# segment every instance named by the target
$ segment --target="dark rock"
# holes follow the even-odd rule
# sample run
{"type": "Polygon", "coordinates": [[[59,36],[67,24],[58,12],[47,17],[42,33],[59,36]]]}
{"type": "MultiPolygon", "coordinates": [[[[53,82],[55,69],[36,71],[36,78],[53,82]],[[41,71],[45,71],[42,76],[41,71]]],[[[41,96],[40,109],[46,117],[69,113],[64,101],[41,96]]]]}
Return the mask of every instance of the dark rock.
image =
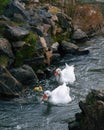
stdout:
{"type": "Polygon", "coordinates": [[[62,13],[58,13],[57,16],[61,25],[62,28],[68,30],[69,31],[70,30],[71,32],[72,28],[71,18],[66,15],[67,14],[62,13]]]}
{"type": "Polygon", "coordinates": [[[9,39],[10,40],[11,40],[15,41],[20,40],[27,36],[29,33],[29,31],[23,28],[18,26],[14,27],[10,26],[7,26],[4,33],[5,37],[9,39]]]}
{"type": "Polygon", "coordinates": [[[7,97],[11,96],[9,97],[14,97],[18,95],[19,97],[21,92],[22,92],[23,88],[22,84],[12,76],[10,72],[5,68],[1,68],[0,71],[0,97],[2,97],[4,95],[9,96],[7,97]]]}
{"type": "Polygon", "coordinates": [[[46,10],[38,9],[36,12],[39,17],[44,18],[51,18],[53,15],[47,12],[46,10]]]}
{"type": "Polygon", "coordinates": [[[43,63],[44,57],[45,56],[41,56],[39,57],[35,57],[33,60],[29,61],[34,63],[34,65],[38,65],[43,63]]]}
{"type": "Polygon", "coordinates": [[[4,83],[0,81],[0,99],[4,99],[2,100],[6,99],[10,99],[17,98],[19,97],[19,93],[18,95],[17,91],[13,91],[10,87],[11,86],[9,86],[4,83]]]}
{"type": "Polygon", "coordinates": [[[44,71],[44,72],[46,76],[46,78],[50,79],[48,78],[50,77],[53,75],[53,71],[54,67],[46,67],[44,71]]]}
{"type": "Polygon", "coordinates": [[[89,50],[84,49],[86,50],[81,50],[78,46],[73,43],[64,41],[60,42],[59,43],[58,50],[61,56],[65,56],[66,54],[77,55],[84,55],[89,54],[89,50]]]}
{"type": "MultiPolygon", "coordinates": [[[[8,57],[6,58],[8,61],[7,61],[7,66],[6,67],[10,65],[14,62],[14,55],[13,56],[12,48],[11,45],[8,40],[4,38],[0,38],[0,58],[2,58],[3,56],[8,57]]],[[[0,61],[0,63],[2,62],[0,61]]],[[[1,60],[1,59],[0,60],[1,60]]]]}
{"type": "Polygon", "coordinates": [[[55,63],[60,61],[60,57],[61,58],[59,53],[53,53],[52,57],[50,59],[51,64],[55,64],[55,63]]]}
{"type": "Polygon", "coordinates": [[[83,114],[87,114],[86,111],[86,103],[84,101],[80,101],[79,104],[80,109],[81,109],[83,114]]]}
{"type": "Polygon", "coordinates": [[[22,15],[20,14],[14,13],[13,16],[14,17],[10,19],[13,20],[13,21],[18,23],[22,22],[26,22],[25,21],[22,15]]]}
{"type": "Polygon", "coordinates": [[[10,70],[11,74],[20,82],[25,85],[27,85],[31,86],[32,84],[37,82],[38,80],[37,76],[34,71],[31,67],[27,65],[23,65],[22,67],[16,68],[10,70]]]}
{"type": "Polygon", "coordinates": [[[37,27],[31,26],[31,30],[41,37],[45,36],[44,35],[42,31],[40,31],[42,30],[37,27]]]}
{"type": "Polygon", "coordinates": [[[78,55],[86,55],[90,53],[90,51],[85,49],[81,50],[79,48],[78,52],[77,50],[75,54],[78,55]]]}
{"type": "Polygon", "coordinates": [[[18,41],[16,42],[12,42],[12,45],[14,49],[16,48],[20,48],[24,46],[25,45],[27,44],[23,41],[18,41]]]}
{"type": "MultiPolygon", "coordinates": [[[[78,126],[77,125],[74,125],[74,126],[77,126],[77,128],[75,127],[74,128],[76,128],[75,130],[104,130],[104,123],[103,122],[104,121],[104,91],[99,91],[99,90],[91,90],[91,92],[89,92],[89,94],[87,96],[85,101],[81,101],[79,102],[79,106],[81,110],[81,113],[78,113],[76,114],[76,119],[75,122],[77,122],[78,123],[78,126]],[[80,129],[79,129],[80,128],[80,129]]],[[[72,129],[70,129],[71,127],[69,127],[69,130],[73,130],[73,126],[72,129]]],[[[69,122],[69,126],[71,126],[69,122]]]]}
{"type": "Polygon", "coordinates": [[[78,40],[79,41],[83,40],[88,39],[88,37],[86,33],[80,29],[78,29],[74,31],[71,37],[73,40],[78,40]]]}
{"type": "Polygon", "coordinates": [[[49,9],[49,5],[47,5],[40,7],[41,10],[45,10],[47,13],[49,9]]]}
{"type": "Polygon", "coordinates": [[[43,79],[49,78],[48,79],[53,75],[53,67],[49,66],[48,67],[44,67],[44,69],[43,70],[39,69],[36,71],[37,76],[40,81],[43,79]]]}
{"type": "Polygon", "coordinates": [[[86,98],[86,100],[89,100],[89,95],[91,94],[94,98],[94,99],[99,100],[100,100],[104,101],[104,91],[96,90],[92,89],[91,92],[86,98]]]}
{"type": "Polygon", "coordinates": [[[12,50],[11,44],[10,44],[8,40],[4,38],[0,38],[0,55],[6,55],[11,58],[13,59],[14,57],[12,50]]]}
{"type": "Polygon", "coordinates": [[[66,54],[75,54],[76,52],[77,50],[78,52],[79,47],[76,45],[72,43],[64,41],[60,42],[59,43],[58,50],[62,57],[63,56],[66,54]]]}
{"type": "Polygon", "coordinates": [[[24,61],[24,63],[29,65],[33,67],[32,68],[36,69],[34,70],[39,69],[39,66],[44,66],[44,56],[39,56],[37,57],[36,57],[33,59],[32,60],[28,59],[24,61]]]}
{"type": "Polygon", "coordinates": [[[39,71],[38,69],[36,73],[39,80],[45,79],[46,77],[45,73],[41,70],[39,68],[39,71]]]}
{"type": "Polygon", "coordinates": [[[4,13],[6,17],[13,18],[14,14],[16,13],[17,14],[21,14],[25,20],[31,19],[30,18],[30,17],[28,13],[25,9],[23,4],[18,1],[11,0],[9,4],[7,6],[4,13]]]}
{"type": "Polygon", "coordinates": [[[42,19],[40,18],[32,18],[29,20],[29,24],[32,26],[35,26],[36,28],[37,25],[42,23],[42,19]]]}
{"type": "Polygon", "coordinates": [[[17,94],[11,94],[5,93],[7,94],[3,93],[5,94],[1,93],[0,94],[0,99],[2,100],[9,101],[14,98],[18,98],[21,97],[17,94]]]}
{"type": "Polygon", "coordinates": [[[34,1],[32,0],[21,0],[21,2],[28,3],[30,3],[34,1]]]}
{"type": "Polygon", "coordinates": [[[1,17],[0,15],[0,20],[10,21],[11,20],[7,17],[3,15],[1,17]]]}
{"type": "Polygon", "coordinates": [[[78,122],[74,121],[72,123],[71,121],[68,125],[69,130],[80,130],[80,128],[78,122]]]}

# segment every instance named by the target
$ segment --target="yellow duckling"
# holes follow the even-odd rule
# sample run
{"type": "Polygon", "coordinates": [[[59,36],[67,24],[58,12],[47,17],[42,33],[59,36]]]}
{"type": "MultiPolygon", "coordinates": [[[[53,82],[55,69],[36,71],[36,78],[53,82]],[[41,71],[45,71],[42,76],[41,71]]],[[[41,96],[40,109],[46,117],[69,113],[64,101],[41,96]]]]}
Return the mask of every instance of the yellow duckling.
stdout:
{"type": "Polygon", "coordinates": [[[38,86],[40,87],[36,87],[33,89],[35,92],[39,92],[43,91],[42,86],[38,86]]]}

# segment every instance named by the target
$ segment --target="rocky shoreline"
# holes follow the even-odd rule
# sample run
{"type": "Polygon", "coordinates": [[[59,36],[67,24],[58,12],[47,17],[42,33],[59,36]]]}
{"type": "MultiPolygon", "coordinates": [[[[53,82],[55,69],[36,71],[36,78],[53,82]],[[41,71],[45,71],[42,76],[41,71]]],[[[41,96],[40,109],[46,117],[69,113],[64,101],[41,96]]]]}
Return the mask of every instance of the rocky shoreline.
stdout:
{"type": "MultiPolygon", "coordinates": [[[[4,14],[0,16],[0,99],[7,99],[18,98],[23,95],[25,90],[32,89],[33,84],[36,85],[38,81],[49,76],[52,70],[50,69],[51,65],[57,64],[64,56],[68,54],[69,56],[86,55],[90,53],[89,50],[83,49],[83,50],[79,47],[77,43],[80,43],[87,40],[93,36],[99,33],[104,34],[104,29],[103,24],[100,32],[96,32],[92,30],[88,33],[84,32],[79,28],[72,24],[72,18],[65,14],[58,6],[54,6],[50,4],[44,4],[38,1],[30,0],[11,0],[5,8],[4,14]]],[[[80,101],[79,106],[82,112],[76,114],[76,118],[74,122],[69,122],[69,130],[103,130],[104,128],[103,122],[104,106],[104,92],[98,91],[93,89],[86,98],[86,101],[80,101]]]]}
{"type": "Polygon", "coordinates": [[[47,67],[51,66],[52,64],[56,63],[67,54],[72,55],[85,55],[89,53],[89,50],[81,50],[79,46],[74,43],[72,43],[71,38],[74,42],[78,41],[82,41],[88,39],[88,35],[80,29],[73,30],[72,19],[72,18],[68,16],[64,13],[57,6],[53,6],[49,4],[41,4],[40,2],[30,1],[25,1],[11,0],[5,8],[4,13],[4,14],[0,16],[0,28],[1,26],[0,32],[1,36],[0,37],[0,72],[1,73],[0,80],[1,83],[0,88],[0,95],[6,96],[9,97],[14,97],[21,94],[25,87],[32,89],[30,87],[32,83],[36,84],[39,79],[43,77],[47,77],[47,70],[49,75],[49,72],[47,67]]]}
{"type": "Polygon", "coordinates": [[[95,90],[91,90],[84,101],[80,101],[79,104],[80,110],[81,108],[81,113],[76,113],[75,117],[75,121],[69,123],[69,130],[104,130],[104,123],[103,125],[104,117],[104,91],[95,90]]]}

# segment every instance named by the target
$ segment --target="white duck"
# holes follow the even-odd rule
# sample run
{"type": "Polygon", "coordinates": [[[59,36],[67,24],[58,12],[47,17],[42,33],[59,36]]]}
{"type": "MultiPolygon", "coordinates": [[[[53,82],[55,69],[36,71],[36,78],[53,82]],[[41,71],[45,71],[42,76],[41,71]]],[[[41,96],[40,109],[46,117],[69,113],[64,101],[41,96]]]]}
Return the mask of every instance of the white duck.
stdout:
{"type": "Polygon", "coordinates": [[[72,100],[70,96],[70,88],[66,86],[65,82],[64,84],[59,86],[52,91],[47,90],[46,92],[45,90],[43,97],[43,101],[45,101],[51,104],[55,105],[62,104],[66,104],[70,102],[72,100]]]}
{"type": "Polygon", "coordinates": [[[63,83],[69,84],[67,83],[73,84],[76,79],[75,76],[74,70],[74,66],[73,65],[69,66],[66,62],[65,65],[66,65],[64,69],[62,70],[59,68],[55,70],[54,75],[56,76],[56,80],[60,83],[62,84],[63,83]]]}

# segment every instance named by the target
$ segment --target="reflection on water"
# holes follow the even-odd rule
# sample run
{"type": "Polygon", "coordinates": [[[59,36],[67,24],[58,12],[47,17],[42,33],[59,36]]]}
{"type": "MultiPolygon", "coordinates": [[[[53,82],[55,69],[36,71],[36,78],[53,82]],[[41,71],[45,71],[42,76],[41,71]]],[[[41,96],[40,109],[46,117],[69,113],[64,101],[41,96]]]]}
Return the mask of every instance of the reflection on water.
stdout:
{"type": "MultiPolygon", "coordinates": [[[[37,100],[42,96],[40,95],[39,94],[37,99],[34,93],[29,93],[27,97],[11,101],[0,101],[0,130],[58,130],[56,129],[63,130],[68,130],[68,126],[67,123],[68,121],[73,119],[75,113],[79,111],[80,111],[78,105],[79,100],[84,99],[88,92],[93,88],[99,89],[103,89],[104,79],[104,59],[103,61],[104,53],[104,39],[103,37],[99,37],[97,38],[91,39],[90,41],[86,42],[82,48],[85,47],[90,50],[90,54],[85,56],[79,56],[71,57],[67,56],[62,60],[59,62],[61,63],[56,66],[62,68],[64,67],[64,63],[66,62],[70,65],[74,64],[75,66],[75,71],[77,80],[76,81],[73,85],[69,86],[71,90],[71,97],[74,99],[68,105],[62,106],[52,106],[42,103],[41,100],[37,100]]],[[[49,89],[49,90],[53,90],[58,84],[54,81],[54,77],[52,76],[51,78],[46,80],[47,81],[42,81],[39,83],[43,86],[44,90],[49,89]]]]}

